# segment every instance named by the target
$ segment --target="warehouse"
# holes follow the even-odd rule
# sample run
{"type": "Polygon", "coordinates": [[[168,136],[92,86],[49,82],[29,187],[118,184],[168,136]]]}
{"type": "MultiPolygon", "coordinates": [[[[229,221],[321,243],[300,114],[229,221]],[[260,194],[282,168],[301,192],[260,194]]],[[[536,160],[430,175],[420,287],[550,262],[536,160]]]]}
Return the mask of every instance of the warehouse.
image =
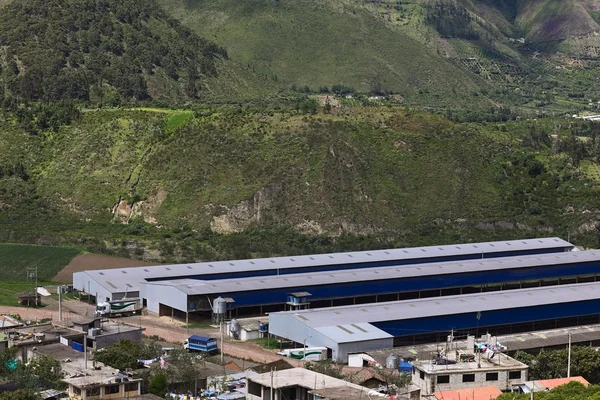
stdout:
{"type": "Polygon", "coordinates": [[[478,260],[358,269],[350,271],[334,271],[248,278],[204,281],[190,279],[142,283],[141,295],[147,302],[148,309],[161,315],[170,315],[177,312],[171,309],[193,312],[211,310],[214,299],[220,296],[229,300],[229,309],[236,316],[278,311],[294,308],[316,308],[387,301],[508,289],[595,281],[600,274],[600,251],[573,252],[478,260]]]}
{"type": "Polygon", "coordinates": [[[336,360],[346,362],[348,354],[420,342],[433,342],[444,339],[452,329],[456,335],[476,334],[487,331],[495,335],[505,333],[536,330],[596,323],[600,323],[600,283],[586,283],[495,292],[481,293],[350,306],[271,313],[269,317],[269,333],[312,347],[326,347],[331,350],[331,357],[336,360]]]}
{"type": "Polygon", "coordinates": [[[330,271],[448,261],[566,252],[573,249],[573,245],[559,238],[542,238],[536,239],[426,247],[326,254],[258,259],[167,265],[145,267],[93,270],[73,273],[73,284],[75,289],[95,296],[100,300],[115,300],[125,297],[139,297],[141,283],[178,279],[196,279],[207,280],[240,278],[261,276],[294,274],[321,271],[330,271]]]}

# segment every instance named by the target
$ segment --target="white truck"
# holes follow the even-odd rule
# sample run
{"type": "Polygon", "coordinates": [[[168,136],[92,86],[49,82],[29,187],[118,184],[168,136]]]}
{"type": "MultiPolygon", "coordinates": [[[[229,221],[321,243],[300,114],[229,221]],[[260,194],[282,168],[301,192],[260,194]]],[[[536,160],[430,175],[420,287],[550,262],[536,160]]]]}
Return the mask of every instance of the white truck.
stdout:
{"type": "Polygon", "coordinates": [[[138,298],[123,298],[123,299],[105,302],[101,302],[97,304],[96,309],[94,315],[97,317],[106,317],[127,316],[141,313],[142,308],[141,304],[141,300],[138,298]]]}

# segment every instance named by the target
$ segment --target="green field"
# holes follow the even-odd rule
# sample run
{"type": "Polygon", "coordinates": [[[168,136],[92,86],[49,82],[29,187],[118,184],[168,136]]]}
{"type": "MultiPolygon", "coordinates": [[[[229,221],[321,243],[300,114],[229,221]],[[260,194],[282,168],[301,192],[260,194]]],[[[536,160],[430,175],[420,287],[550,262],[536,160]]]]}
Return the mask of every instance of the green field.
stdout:
{"type": "Polygon", "coordinates": [[[80,251],[73,248],[64,247],[44,246],[13,244],[0,243],[0,281],[27,281],[27,276],[26,272],[27,268],[38,268],[38,277],[39,281],[49,281],[73,259],[80,251]]]}
{"type": "MultiPolygon", "coordinates": [[[[0,281],[0,306],[22,306],[18,303],[17,294],[26,291],[32,291],[34,287],[34,284],[30,282],[20,281],[0,281]]],[[[38,282],[39,287],[49,283],[50,282],[38,282]]]]}

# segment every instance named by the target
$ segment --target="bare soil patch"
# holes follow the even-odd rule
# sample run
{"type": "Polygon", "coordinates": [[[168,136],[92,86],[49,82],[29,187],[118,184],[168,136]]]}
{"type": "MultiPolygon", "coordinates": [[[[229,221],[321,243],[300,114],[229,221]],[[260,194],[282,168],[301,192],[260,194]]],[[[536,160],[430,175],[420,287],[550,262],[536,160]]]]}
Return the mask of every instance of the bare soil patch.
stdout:
{"type": "Polygon", "coordinates": [[[72,259],[70,263],[56,275],[54,276],[52,280],[58,282],[65,282],[72,283],[73,273],[87,270],[110,269],[135,267],[144,266],[156,265],[159,263],[146,262],[144,261],[110,256],[102,254],[81,254],[72,259]]]}

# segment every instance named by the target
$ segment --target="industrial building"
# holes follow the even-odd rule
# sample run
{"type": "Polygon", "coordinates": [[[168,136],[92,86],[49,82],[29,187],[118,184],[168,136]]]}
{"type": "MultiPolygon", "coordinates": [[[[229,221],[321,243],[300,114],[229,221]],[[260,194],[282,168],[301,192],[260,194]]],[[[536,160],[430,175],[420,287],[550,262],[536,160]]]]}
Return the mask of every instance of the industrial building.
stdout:
{"type": "Polygon", "coordinates": [[[146,282],[141,285],[141,297],[145,299],[148,310],[164,315],[181,312],[210,312],[213,308],[213,302],[218,296],[228,300],[228,313],[234,316],[280,311],[287,309],[316,308],[460,294],[498,290],[595,281],[600,272],[600,251],[581,251],[563,253],[477,260],[358,269],[347,271],[333,271],[247,278],[204,281],[191,279],[153,282],[146,282]]]}
{"type": "Polygon", "coordinates": [[[346,362],[349,354],[420,342],[437,342],[453,330],[459,335],[470,333],[477,335],[479,331],[495,334],[536,330],[596,323],[600,322],[600,283],[586,283],[459,295],[431,298],[316,309],[310,309],[273,313],[269,314],[269,333],[312,347],[327,347],[333,359],[346,362]]]}
{"type": "Polygon", "coordinates": [[[303,273],[371,268],[438,262],[505,257],[567,252],[573,249],[573,245],[559,238],[543,238],[536,239],[410,248],[324,254],[301,256],[225,261],[129,268],[94,270],[73,273],[73,285],[76,290],[87,293],[103,301],[117,300],[126,297],[139,297],[142,283],[181,279],[190,279],[206,281],[215,280],[284,275],[303,273]]]}

